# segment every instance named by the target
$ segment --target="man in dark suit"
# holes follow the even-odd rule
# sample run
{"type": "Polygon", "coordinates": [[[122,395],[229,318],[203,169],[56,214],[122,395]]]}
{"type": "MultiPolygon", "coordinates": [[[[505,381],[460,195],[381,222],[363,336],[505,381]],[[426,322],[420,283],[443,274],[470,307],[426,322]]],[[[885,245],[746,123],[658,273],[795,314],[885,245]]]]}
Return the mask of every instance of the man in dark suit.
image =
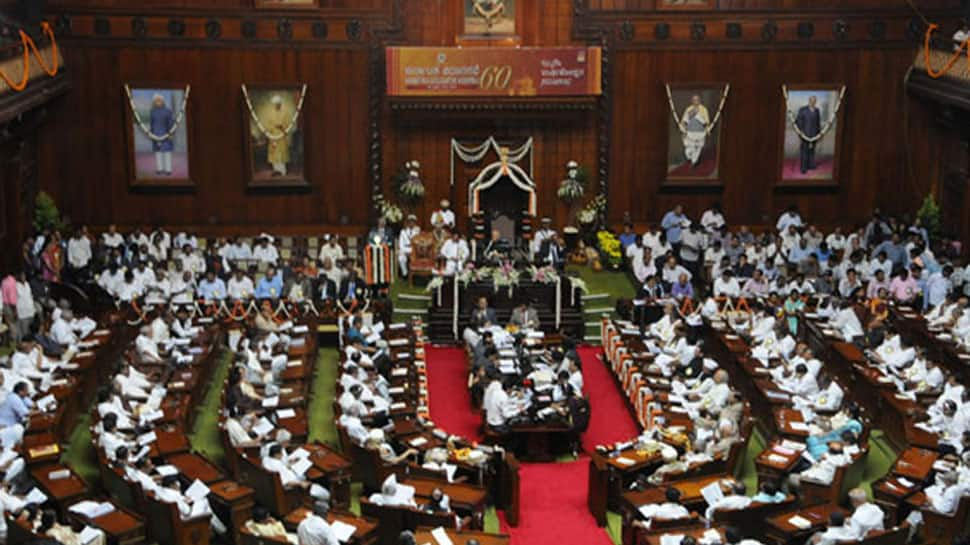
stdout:
{"type": "Polygon", "coordinates": [[[326,301],[335,299],[338,294],[337,286],[335,282],[325,275],[321,275],[318,280],[318,299],[321,301],[326,301]]]}
{"type": "Polygon", "coordinates": [[[471,312],[471,327],[475,329],[483,327],[487,325],[493,325],[497,323],[495,310],[489,307],[487,298],[483,297],[480,297],[475,308],[471,312]]]}
{"type": "Polygon", "coordinates": [[[820,112],[816,105],[818,100],[815,96],[811,96],[807,105],[800,108],[796,117],[795,124],[801,132],[800,139],[800,169],[803,174],[816,168],[815,153],[816,141],[807,141],[804,137],[813,138],[819,135],[821,131],[821,123],[820,112]]]}
{"type": "Polygon", "coordinates": [[[349,302],[360,299],[364,299],[366,292],[366,285],[362,280],[358,278],[356,271],[352,267],[349,274],[341,282],[339,292],[340,299],[345,302],[349,302]]]}
{"type": "Polygon", "coordinates": [[[547,239],[541,244],[540,249],[537,255],[537,260],[543,265],[551,266],[560,271],[564,269],[566,252],[564,242],[560,236],[556,235],[547,239]]]}

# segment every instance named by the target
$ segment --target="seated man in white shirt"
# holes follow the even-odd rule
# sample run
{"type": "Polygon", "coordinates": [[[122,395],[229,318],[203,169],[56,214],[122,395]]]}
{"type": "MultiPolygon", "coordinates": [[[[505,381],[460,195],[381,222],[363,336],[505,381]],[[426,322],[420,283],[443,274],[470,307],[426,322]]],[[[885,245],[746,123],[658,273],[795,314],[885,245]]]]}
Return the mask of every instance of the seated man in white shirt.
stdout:
{"type": "Polygon", "coordinates": [[[811,396],[818,392],[818,386],[815,377],[810,373],[807,364],[799,364],[795,366],[794,375],[783,380],[777,385],[780,389],[796,396],[805,397],[811,396]]]}
{"type": "Polygon", "coordinates": [[[852,529],[856,540],[863,540],[870,532],[884,530],[884,526],[885,514],[880,507],[869,501],[865,490],[858,488],[854,488],[848,493],[850,504],[853,508],[853,513],[848,522],[848,527],[852,529]]]}
{"type": "Polygon", "coordinates": [[[160,353],[158,345],[152,337],[151,327],[147,325],[143,325],[140,329],[135,341],[135,346],[137,355],[140,361],[146,363],[160,363],[164,360],[160,353]]]}
{"type": "Polygon", "coordinates": [[[329,513],[329,503],[316,500],[313,505],[312,513],[308,514],[297,526],[298,545],[340,545],[337,537],[330,525],[326,520],[329,513]]]}
{"type": "Polygon", "coordinates": [[[831,513],[827,529],[814,535],[811,540],[812,545],[835,545],[846,542],[857,541],[854,530],[850,526],[846,524],[845,515],[840,511],[831,513]]]}
{"type": "Polygon", "coordinates": [[[228,531],[225,524],[214,514],[207,498],[201,498],[194,500],[184,494],[180,483],[178,475],[169,475],[162,478],[160,486],[156,488],[155,495],[161,502],[176,504],[183,521],[200,517],[208,517],[210,521],[210,527],[216,534],[223,535],[228,531]]]}
{"type": "Polygon", "coordinates": [[[665,492],[665,502],[660,504],[649,504],[638,507],[639,512],[647,521],[637,520],[633,522],[633,526],[649,529],[653,520],[671,520],[682,519],[690,517],[690,513],[684,506],[680,504],[681,493],[676,487],[669,487],[665,492]]]}
{"type": "Polygon", "coordinates": [[[753,501],[746,494],[746,488],[744,482],[738,481],[728,487],[727,494],[713,504],[708,506],[705,512],[705,518],[711,521],[715,511],[722,510],[739,510],[747,508],[753,501]]]}
{"type": "Polygon", "coordinates": [[[814,482],[822,484],[831,484],[839,467],[848,466],[852,461],[852,457],[844,451],[845,447],[841,442],[833,442],[829,444],[828,451],[821,456],[813,465],[799,474],[792,473],[792,484],[796,485],[800,483],[802,479],[808,479],[814,482]]]}
{"type": "Polygon", "coordinates": [[[417,507],[414,497],[414,488],[410,486],[398,484],[397,479],[395,474],[391,474],[383,483],[380,492],[372,494],[368,497],[370,502],[379,505],[393,507],[417,507]]]}
{"type": "Polygon", "coordinates": [[[739,284],[733,273],[730,269],[723,269],[719,278],[715,279],[713,286],[713,292],[716,297],[727,297],[734,298],[739,297],[741,293],[741,289],[739,284]]]}
{"type": "Polygon", "coordinates": [[[274,444],[269,447],[267,456],[262,459],[262,467],[268,471],[278,474],[284,489],[301,488],[309,491],[310,496],[318,500],[329,501],[330,497],[329,491],[321,485],[311,482],[302,474],[297,472],[293,467],[299,459],[292,456],[285,456],[281,444],[274,444]]]}
{"type": "Polygon", "coordinates": [[[840,311],[836,315],[830,322],[831,327],[840,333],[843,339],[848,342],[852,342],[862,337],[865,333],[862,325],[853,307],[852,302],[847,300],[842,303],[840,311]]]}

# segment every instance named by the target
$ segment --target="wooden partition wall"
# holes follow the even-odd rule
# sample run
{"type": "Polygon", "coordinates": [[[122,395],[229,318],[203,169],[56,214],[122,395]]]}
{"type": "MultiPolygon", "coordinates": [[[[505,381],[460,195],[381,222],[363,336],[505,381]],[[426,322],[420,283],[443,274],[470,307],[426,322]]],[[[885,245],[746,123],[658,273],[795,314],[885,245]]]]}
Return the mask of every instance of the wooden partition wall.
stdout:
{"type": "MultiPolygon", "coordinates": [[[[921,102],[907,95],[903,83],[922,35],[922,24],[903,0],[711,0],[709,8],[683,11],[664,9],[665,0],[529,0],[520,11],[521,45],[595,44],[604,47],[604,96],[597,100],[498,107],[495,101],[396,103],[384,97],[383,47],[387,45],[454,45],[461,24],[459,0],[323,0],[312,10],[267,10],[254,8],[253,0],[208,0],[203,8],[191,0],[49,0],[48,9],[65,45],[73,90],[55,106],[39,140],[39,186],[52,192],[72,219],[96,225],[156,223],[195,226],[206,231],[281,229],[314,232],[330,228],[363,229],[371,219],[370,200],[375,188],[392,192],[387,181],[405,160],[420,160],[429,195],[417,209],[424,224],[439,198],[450,198],[463,213],[468,171],[450,185],[450,139],[535,139],[535,169],[540,213],[565,223],[567,211],[554,195],[568,160],[580,161],[590,173],[590,194],[602,185],[609,191],[609,218],[617,222],[626,212],[636,221],[655,222],[674,203],[683,202],[694,215],[714,201],[721,201],[730,222],[769,223],[788,203],[797,203],[812,220],[824,225],[862,222],[876,205],[892,212],[909,212],[936,181],[931,115],[921,102]],[[191,159],[195,188],[175,191],[129,188],[123,92],[125,82],[191,83],[191,159]],[[308,83],[306,111],[309,188],[295,191],[250,191],[244,179],[242,83],[308,83]],[[847,88],[838,186],[827,189],[776,188],[783,83],[845,84],[847,88]],[[720,186],[664,188],[668,111],[664,82],[730,82],[732,87],[723,118],[720,186]]],[[[952,27],[957,18],[959,0],[922,0],[919,6],[932,18],[952,27]]]]}

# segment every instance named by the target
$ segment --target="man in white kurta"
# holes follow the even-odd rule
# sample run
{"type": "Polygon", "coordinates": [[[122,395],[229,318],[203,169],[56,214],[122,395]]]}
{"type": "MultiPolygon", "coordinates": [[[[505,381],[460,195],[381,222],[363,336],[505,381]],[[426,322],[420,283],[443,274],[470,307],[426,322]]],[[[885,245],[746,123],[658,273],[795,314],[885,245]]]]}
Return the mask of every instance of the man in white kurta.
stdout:
{"type": "Polygon", "coordinates": [[[696,166],[700,161],[703,149],[706,143],[707,131],[711,121],[708,109],[701,102],[700,95],[692,95],[691,103],[685,110],[681,118],[682,139],[684,148],[684,153],[687,160],[691,165],[696,166]]]}
{"type": "Polygon", "coordinates": [[[336,535],[330,525],[326,520],[329,510],[327,502],[314,502],[313,512],[309,514],[300,523],[297,528],[298,541],[299,545],[339,545],[336,535]]]}
{"type": "Polygon", "coordinates": [[[442,274],[446,276],[453,276],[461,271],[470,256],[470,250],[467,241],[464,240],[457,231],[453,231],[451,237],[443,243],[440,249],[440,257],[445,258],[445,266],[442,274]]]}
{"type": "Polygon", "coordinates": [[[401,230],[398,236],[397,255],[400,273],[404,278],[409,274],[409,260],[412,250],[412,239],[420,233],[420,228],[417,224],[417,219],[415,215],[411,214],[407,218],[406,224],[401,230]]]}

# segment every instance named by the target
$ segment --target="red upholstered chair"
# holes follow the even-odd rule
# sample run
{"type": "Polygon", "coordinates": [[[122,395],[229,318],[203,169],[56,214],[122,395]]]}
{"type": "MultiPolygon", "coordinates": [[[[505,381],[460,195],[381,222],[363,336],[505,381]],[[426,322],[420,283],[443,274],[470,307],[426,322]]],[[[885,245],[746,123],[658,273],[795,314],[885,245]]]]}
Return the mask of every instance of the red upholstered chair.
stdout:
{"type": "Polygon", "coordinates": [[[437,245],[433,234],[429,232],[422,232],[415,236],[411,241],[412,247],[409,262],[409,284],[413,287],[413,280],[415,276],[423,276],[430,277],[436,265],[437,257],[437,245]]]}

